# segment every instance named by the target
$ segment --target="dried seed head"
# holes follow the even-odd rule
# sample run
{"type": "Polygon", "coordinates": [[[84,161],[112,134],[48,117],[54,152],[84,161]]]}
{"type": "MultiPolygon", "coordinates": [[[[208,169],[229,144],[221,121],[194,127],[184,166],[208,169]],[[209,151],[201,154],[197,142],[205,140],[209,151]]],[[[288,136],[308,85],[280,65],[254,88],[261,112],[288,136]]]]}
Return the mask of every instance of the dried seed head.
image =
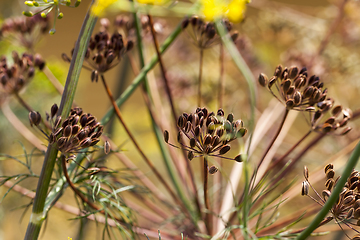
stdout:
{"type": "Polygon", "coordinates": [[[323,190],[322,193],[323,198],[326,200],[330,197],[331,193],[329,190],[323,190]]]}

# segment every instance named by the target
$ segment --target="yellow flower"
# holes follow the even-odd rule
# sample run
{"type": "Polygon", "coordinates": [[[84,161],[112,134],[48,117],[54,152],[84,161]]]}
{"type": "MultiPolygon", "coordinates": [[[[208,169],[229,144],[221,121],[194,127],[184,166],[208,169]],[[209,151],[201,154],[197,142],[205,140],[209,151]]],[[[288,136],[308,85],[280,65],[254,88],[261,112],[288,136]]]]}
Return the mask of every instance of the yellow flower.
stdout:
{"type": "Polygon", "coordinates": [[[137,0],[137,2],[141,4],[156,5],[161,5],[165,3],[167,1],[165,0],[137,0]]]}
{"type": "Polygon", "coordinates": [[[229,1],[219,0],[201,0],[202,10],[203,15],[205,16],[205,20],[209,21],[213,21],[217,18],[221,18],[225,17],[227,18],[232,22],[238,22],[242,20],[246,7],[246,3],[250,2],[247,0],[233,0],[229,1]]]}
{"type": "Polygon", "coordinates": [[[91,12],[94,15],[99,16],[104,13],[104,12],[109,6],[117,1],[118,0],[96,0],[96,1],[92,7],[91,12]]]}

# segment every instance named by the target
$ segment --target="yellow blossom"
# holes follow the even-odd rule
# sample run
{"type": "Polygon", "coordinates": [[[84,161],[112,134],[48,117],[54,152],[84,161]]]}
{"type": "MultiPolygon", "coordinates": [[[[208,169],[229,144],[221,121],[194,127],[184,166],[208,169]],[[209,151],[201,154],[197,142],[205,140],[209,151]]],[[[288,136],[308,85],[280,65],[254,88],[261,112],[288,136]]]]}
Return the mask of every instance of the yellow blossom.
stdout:
{"type": "Polygon", "coordinates": [[[205,16],[205,20],[209,21],[213,21],[217,18],[221,18],[225,17],[227,18],[232,22],[238,22],[242,20],[246,7],[246,3],[250,2],[248,1],[250,0],[233,0],[229,1],[219,0],[201,0],[202,10],[203,15],[205,16]]]}
{"type": "Polygon", "coordinates": [[[156,5],[160,5],[164,4],[166,0],[137,0],[138,3],[143,4],[156,5]]]}
{"type": "Polygon", "coordinates": [[[106,9],[107,8],[112,4],[116,2],[118,0],[96,0],[96,1],[92,7],[91,12],[93,15],[100,16],[106,9]]]}

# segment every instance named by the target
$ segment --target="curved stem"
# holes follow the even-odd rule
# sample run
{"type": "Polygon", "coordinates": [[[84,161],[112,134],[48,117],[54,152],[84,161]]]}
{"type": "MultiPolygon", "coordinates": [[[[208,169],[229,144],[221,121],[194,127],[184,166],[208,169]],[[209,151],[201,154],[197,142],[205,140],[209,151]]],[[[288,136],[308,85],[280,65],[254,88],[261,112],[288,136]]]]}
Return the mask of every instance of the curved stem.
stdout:
{"type": "Polygon", "coordinates": [[[18,92],[14,92],[14,95],[21,105],[29,112],[33,111],[33,109],[19,96],[18,92]]]}
{"type": "Polygon", "coordinates": [[[150,27],[152,34],[154,44],[155,48],[157,54],[160,67],[167,95],[169,99],[170,104],[173,117],[175,122],[176,122],[177,116],[174,105],[174,103],[169,84],[168,80],[166,76],[166,71],[163,63],[161,54],[159,49],[159,45],[156,37],[156,33],[154,27],[153,19],[151,15],[149,13],[148,16],[150,27]]]}
{"type": "Polygon", "coordinates": [[[139,153],[147,164],[151,169],[162,184],[163,184],[174,200],[174,201],[178,203],[178,199],[174,193],[158,171],[157,170],[153,164],[146,156],[136,141],[134,137],[128,128],[123,118],[117,105],[116,104],[112,94],[107,84],[103,75],[101,75],[101,77],[104,87],[107,92],[107,94],[115,110],[116,115],[120,121],[131,140],[139,153]]]}
{"type": "Polygon", "coordinates": [[[342,174],[330,196],[327,200],[325,204],[317,215],[310,224],[297,238],[297,240],[303,240],[307,238],[321,223],[330,210],[337,200],[344,186],[348,179],[348,178],[356,165],[360,156],[360,141],[355,148],[349,159],[347,164],[342,174]]]}

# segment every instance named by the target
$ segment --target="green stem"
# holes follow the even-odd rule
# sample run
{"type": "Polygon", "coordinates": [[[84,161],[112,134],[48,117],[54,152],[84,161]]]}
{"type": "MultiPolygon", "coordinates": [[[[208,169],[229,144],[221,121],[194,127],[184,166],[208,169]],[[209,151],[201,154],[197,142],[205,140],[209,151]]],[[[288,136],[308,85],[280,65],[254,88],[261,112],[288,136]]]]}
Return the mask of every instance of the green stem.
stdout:
{"type": "MultiPolygon", "coordinates": [[[[61,113],[62,118],[65,119],[69,114],[73,101],[79,76],[89,40],[97,19],[95,16],[90,16],[89,11],[88,12],[83,23],[75,48],[74,55],[70,66],[64,91],[58,112],[61,113]]],[[[47,212],[44,211],[45,201],[47,196],[48,190],[56,159],[58,151],[55,146],[49,144],[45,156],[44,162],[38,183],[36,194],[34,201],[32,213],[30,219],[25,237],[26,240],[33,239],[37,239],[41,229],[42,223],[46,217],[47,212]]]]}
{"type": "Polygon", "coordinates": [[[332,192],[329,199],[327,200],[325,204],[317,215],[310,224],[297,238],[297,240],[303,240],[305,239],[317,228],[328,213],[337,200],[341,191],[342,191],[344,186],[347,181],[347,180],[357,163],[360,156],[360,141],[355,148],[352,154],[349,159],[347,164],[343,172],[341,177],[338,181],[335,188],[332,192]]]}

